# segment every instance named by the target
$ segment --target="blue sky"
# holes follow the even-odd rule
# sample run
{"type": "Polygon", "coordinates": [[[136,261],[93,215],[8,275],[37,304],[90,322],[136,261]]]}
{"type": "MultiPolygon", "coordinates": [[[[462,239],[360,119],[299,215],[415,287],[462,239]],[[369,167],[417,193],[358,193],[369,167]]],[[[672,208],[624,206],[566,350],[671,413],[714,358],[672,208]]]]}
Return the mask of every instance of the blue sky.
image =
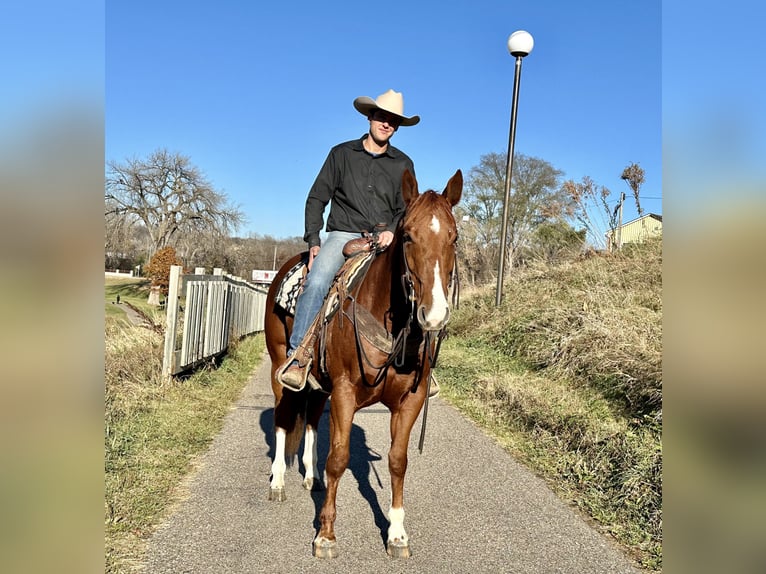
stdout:
{"type": "Polygon", "coordinates": [[[637,216],[629,188],[619,175],[630,162],[638,162],[646,172],[641,204],[647,212],[662,213],[661,102],[661,13],[659,0],[616,2],[606,0],[517,2],[486,0],[467,2],[393,0],[383,7],[336,0],[305,4],[232,1],[196,2],[134,0],[106,4],[106,160],[145,157],[160,147],[186,155],[249,219],[239,235],[255,233],[284,237],[302,235],[304,199],[331,146],[366,133],[367,122],[351,105],[357,95],[374,97],[391,88],[404,93],[406,115],[420,114],[421,124],[399,130],[392,142],[412,156],[421,188],[441,189],[458,167],[466,174],[486,153],[507,151],[514,63],[505,46],[509,33],[523,28],[534,36],[534,50],[523,60],[515,152],[544,159],[576,181],[587,175],[612,191],[614,205],[620,192],[628,193],[624,221],[637,216]]]}
{"type": "MultiPolygon", "coordinates": [[[[104,142],[88,139],[99,168],[105,159],[143,157],[162,146],[185,154],[249,216],[248,230],[280,236],[301,235],[303,200],[330,146],[363,133],[366,124],[350,104],[357,95],[375,96],[390,87],[405,92],[407,112],[421,114],[421,125],[400,130],[393,142],[414,157],[422,187],[441,187],[457,167],[468,171],[484,153],[506,151],[514,62],[505,49],[507,36],[516,29],[526,29],[535,36],[535,50],[524,60],[516,151],[545,159],[577,181],[585,174],[617,194],[628,189],[618,175],[626,164],[636,160],[646,171],[644,208],[692,225],[697,210],[751,210],[754,196],[759,210],[766,167],[766,77],[761,71],[763,6],[754,0],[698,1],[666,0],[660,4],[638,0],[616,3],[606,1],[517,3],[479,0],[470,3],[390,2],[385,13],[350,3],[281,8],[253,2],[204,3],[80,0],[63,4],[49,0],[32,0],[4,5],[0,39],[3,84],[0,94],[0,157],[9,169],[38,159],[36,134],[44,134],[83,111],[104,142]]],[[[104,187],[97,167],[92,214],[98,218],[104,187]]],[[[59,177],[48,180],[47,196],[64,204],[59,177]]],[[[626,219],[635,216],[633,204],[626,202],[626,219]]]]}

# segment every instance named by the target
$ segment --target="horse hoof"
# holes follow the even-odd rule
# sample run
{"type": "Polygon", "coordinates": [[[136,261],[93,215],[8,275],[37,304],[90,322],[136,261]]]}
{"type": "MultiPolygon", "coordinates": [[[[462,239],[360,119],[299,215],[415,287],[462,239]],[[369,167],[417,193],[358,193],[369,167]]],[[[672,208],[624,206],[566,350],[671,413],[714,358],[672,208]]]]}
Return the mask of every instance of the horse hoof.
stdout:
{"type": "Polygon", "coordinates": [[[398,539],[394,540],[389,540],[387,544],[387,553],[390,557],[395,558],[410,558],[411,555],[409,547],[408,542],[398,539]]]}
{"type": "Polygon", "coordinates": [[[337,542],[333,540],[332,541],[324,538],[318,538],[313,542],[314,552],[314,556],[321,559],[334,558],[338,557],[338,549],[337,542]]]}
{"type": "Polygon", "coordinates": [[[286,500],[286,496],[284,487],[280,487],[278,488],[270,488],[269,496],[269,500],[272,501],[282,502],[286,500]]]}
{"type": "Polygon", "coordinates": [[[306,478],[303,482],[303,489],[310,491],[315,492],[324,490],[324,486],[321,480],[312,478],[306,478]]]}

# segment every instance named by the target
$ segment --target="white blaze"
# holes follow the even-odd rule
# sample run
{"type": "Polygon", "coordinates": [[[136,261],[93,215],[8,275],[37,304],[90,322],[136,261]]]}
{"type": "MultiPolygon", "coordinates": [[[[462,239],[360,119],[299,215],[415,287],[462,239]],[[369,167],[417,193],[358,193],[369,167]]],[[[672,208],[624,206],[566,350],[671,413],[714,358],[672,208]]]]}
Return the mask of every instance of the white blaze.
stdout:
{"type": "Polygon", "coordinates": [[[432,215],[432,220],[430,225],[430,229],[435,233],[438,233],[440,230],[440,223],[437,217],[434,215],[433,217],[432,215]]]}
{"type": "Polygon", "coordinates": [[[426,327],[440,327],[447,316],[448,310],[448,302],[445,295],[440,275],[440,266],[437,260],[434,269],[434,279],[432,291],[432,304],[425,314],[426,327]]]}

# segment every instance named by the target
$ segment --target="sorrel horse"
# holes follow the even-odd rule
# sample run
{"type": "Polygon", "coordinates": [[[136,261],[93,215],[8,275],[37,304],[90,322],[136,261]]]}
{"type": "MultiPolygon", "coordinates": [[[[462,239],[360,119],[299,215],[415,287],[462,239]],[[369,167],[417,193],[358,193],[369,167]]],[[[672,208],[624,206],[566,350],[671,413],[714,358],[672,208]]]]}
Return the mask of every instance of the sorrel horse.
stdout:
{"type": "Polygon", "coordinates": [[[392,493],[386,551],[393,557],[410,557],[409,542],[404,525],[403,489],[411,430],[426,400],[431,367],[450,314],[449,289],[455,278],[457,227],[452,211],[462,195],[462,173],[458,169],[441,194],[431,190],[420,195],[415,177],[407,170],[403,175],[402,192],[406,210],[397,228],[393,242],[372,260],[364,277],[327,324],[322,345],[316,344],[312,373],[327,392],[306,387],[300,392],[284,389],[276,379],[276,372],[284,360],[293,317],[274,304],[276,293],[283,277],[303,256],[298,254],[284,265],[272,283],[267,300],[265,323],[265,337],[272,364],[272,387],[275,397],[275,446],[270,493],[271,500],[284,500],[284,477],[287,460],[296,455],[305,429],[303,461],[305,467],[304,488],[318,490],[323,488],[317,469],[317,429],[326,401],[330,397],[330,448],[326,463],[326,495],[320,514],[320,528],[314,540],[314,555],[321,558],[335,557],[338,553],[335,530],[337,487],[350,459],[350,437],[355,411],[380,401],[391,411],[391,444],[388,458],[392,493]],[[368,337],[362,336],[356,317],[363,315],[392,343],[390,348],[373,345],[368,337]]]}

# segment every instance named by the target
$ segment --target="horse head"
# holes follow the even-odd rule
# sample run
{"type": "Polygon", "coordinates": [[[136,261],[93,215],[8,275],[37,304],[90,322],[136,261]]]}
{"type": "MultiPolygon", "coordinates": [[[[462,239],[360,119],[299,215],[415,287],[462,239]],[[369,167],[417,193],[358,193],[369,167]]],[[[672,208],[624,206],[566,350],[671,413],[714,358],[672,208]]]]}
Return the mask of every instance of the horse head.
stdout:
{"type": "Polygon", "coordinates": [[[457,170],[441,194],[431,190],[420,195],[415,177],[408,170],[403,174],[402,187],[403,198],[407,207],[400,227],[406,287],[409,291],[408,296],[415,306],[417,321],[424,332],[439,331],[445,327],[450,317],[449,292],[454,277],[456,257],[457,226],[452,210],[461,198],[463,182],[462,172],[457,170]]]}

